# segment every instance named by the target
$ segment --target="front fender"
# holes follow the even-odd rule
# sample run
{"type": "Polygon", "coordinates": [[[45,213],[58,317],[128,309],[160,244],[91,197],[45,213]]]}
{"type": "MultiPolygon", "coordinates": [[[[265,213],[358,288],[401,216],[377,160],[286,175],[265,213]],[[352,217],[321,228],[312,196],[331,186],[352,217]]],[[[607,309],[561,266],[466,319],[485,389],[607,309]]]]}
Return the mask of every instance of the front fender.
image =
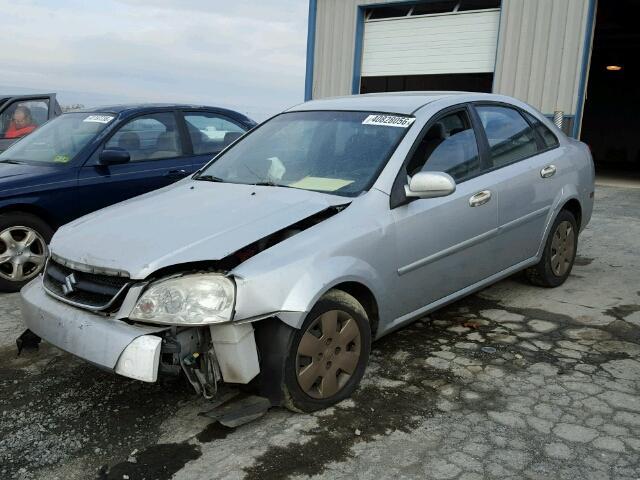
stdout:
{"type": "Polygon", "coordinates": [[[0,210],[4,211],[13,210],[20,210],[36,214],[53,227],[56,228],[73,218],[77,181],[75,171],[67,176],[63,171],[57,178],[38,179],[30,183],[26,180],[17,185],[10,188],[4,185],[0,194],[0,210]]]}
{"type": "Polygon", "coordinates": [[[61,222],[60,217],[54,214],[48,209],[43,206],[42,197],[33,195],[14,198],[9,198],[0,200],[0,213],[17,211],[30,213],[39,217],[53,228],[57,228],[61,222]]]}
{"type": "Polygon", "coordinates": [[[329,258],[320,259],[314,262],[301,262],[294,267],[290,265],[285,274],[275,270],[257,276],[247,277],[236,277],[237,292],[235,320],[243,320],[277,314],[282,321],[295,328],[300,328],[307,314],[322,295],[337,285],[346,282],[356,282],[370,289],[381,309],[380,301],[382,289],[382,283],[372,266],[360,259],[347,256],[337,256],[329,258]]]}

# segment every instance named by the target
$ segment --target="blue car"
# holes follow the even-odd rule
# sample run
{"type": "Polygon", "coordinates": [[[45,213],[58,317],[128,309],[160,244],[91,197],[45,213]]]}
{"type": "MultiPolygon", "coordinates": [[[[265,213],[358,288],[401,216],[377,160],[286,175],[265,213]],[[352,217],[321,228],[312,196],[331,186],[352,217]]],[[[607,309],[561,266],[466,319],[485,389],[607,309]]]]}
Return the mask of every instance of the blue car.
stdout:
{"type": "Polygon", "coordinates": [[[16,291],[41,271],[47,257],[47,245],[57,227],[85,214],[172,183],[196,171],[215,155],[254,126],[254,121],[235,111],[212,106],[164,105],[123,105],[66,113],[50,121],[0,154],[0,291],[16,291]]]}

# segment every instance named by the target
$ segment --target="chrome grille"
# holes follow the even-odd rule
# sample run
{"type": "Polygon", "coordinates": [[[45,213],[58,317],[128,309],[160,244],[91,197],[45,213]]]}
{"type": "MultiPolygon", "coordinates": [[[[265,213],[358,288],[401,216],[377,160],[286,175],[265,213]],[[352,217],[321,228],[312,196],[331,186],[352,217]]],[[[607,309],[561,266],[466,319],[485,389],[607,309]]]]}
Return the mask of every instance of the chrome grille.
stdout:
{"type": "Polygon", "coordinates": [[[43,278],[43,284],[46,291],[62,301],[92,310],[107,311],[115,310],[120,305],[124,293],[132,283],[131,279],[125,277],[105,274],[91,273],[68,267],[50,257],[47,263],[43,278]]]}

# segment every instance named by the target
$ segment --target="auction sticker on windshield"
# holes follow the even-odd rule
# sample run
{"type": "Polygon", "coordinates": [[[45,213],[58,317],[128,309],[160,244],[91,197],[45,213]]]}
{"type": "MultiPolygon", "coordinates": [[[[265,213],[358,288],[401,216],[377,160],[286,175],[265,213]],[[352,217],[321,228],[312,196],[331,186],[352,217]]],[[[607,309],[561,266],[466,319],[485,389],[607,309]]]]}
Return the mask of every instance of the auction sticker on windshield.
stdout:
{"type": "Polygon", "coordinates": [[[103,123],[105,124],[110,122],[115,117],[108,115],[91,115],[89,116],[82,121],[86,122],[103,123]]]}
{"type": "Polygon", "coordinates": [[[408,128],[415,120],[415,118],[409,117],[398,116],[390,115],[373,115],[369,115],[361,124],[367,125],[390,126],[404,128],[408,128]]]}

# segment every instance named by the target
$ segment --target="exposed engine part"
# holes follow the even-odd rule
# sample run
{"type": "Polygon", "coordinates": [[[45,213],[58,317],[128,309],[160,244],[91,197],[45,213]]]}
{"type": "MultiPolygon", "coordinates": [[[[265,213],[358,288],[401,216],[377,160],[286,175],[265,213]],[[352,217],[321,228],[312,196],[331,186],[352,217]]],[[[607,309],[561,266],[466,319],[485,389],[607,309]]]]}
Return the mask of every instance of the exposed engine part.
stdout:
{"type": "Polygon", "coordinates": [[[180,358],[180,354],[182,350],[181,345],[174,335],[166,335],[162,341],[161,352],[160,357],[159,372],[166,375],[179,375],[181,371],[180,358]]]}
{"type": "Polygon", "coordinates": [[[211,399],[217,392],[217,384],[222,378],[209,333],[209,329],[195,328],[188,328],[177,332],[177,328],[173,329],[166,333],[162,343],[160,372],[176,375],[183,372],[196,392],[207,399],[211,399]]]}
{"type": "Polygon", "coordinates": [[[211,348],[202,354],[195,352],[186,356],[182,360],[183,368],[190,382],[194,387],[205,399],[210,400],[216,395],[219,381],[221,380],[221,376],[213,348],[211,348]]]}

